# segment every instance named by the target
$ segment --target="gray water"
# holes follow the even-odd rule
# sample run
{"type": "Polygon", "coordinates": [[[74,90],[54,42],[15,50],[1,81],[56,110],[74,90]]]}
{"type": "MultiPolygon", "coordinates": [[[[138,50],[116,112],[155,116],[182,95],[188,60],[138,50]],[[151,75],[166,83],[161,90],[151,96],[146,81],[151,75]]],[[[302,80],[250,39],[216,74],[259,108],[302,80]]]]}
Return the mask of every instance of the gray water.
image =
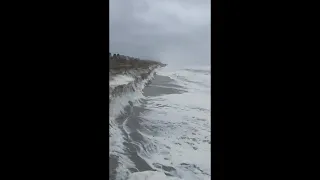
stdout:
{"type": "Polygon", "coordinates": [[[211,131],[210,124],[210,70],[185,69],[172,71],[161,71],[154,75],[149,84],[144,87],[141,92],[137,91],[133,92],[126,97],[122,97],[113,101],[121,101],[122,107],[116,102],[109,107],[112,108],[123,108],[123,111],[114,117],[113,122],[110,128],[112,132],[110,136],[111,143],[109,178],[112,180],[121,179],[208,179],[211,177],[210,168],[210,147],[211,143],[210,136],[211,131]]]}

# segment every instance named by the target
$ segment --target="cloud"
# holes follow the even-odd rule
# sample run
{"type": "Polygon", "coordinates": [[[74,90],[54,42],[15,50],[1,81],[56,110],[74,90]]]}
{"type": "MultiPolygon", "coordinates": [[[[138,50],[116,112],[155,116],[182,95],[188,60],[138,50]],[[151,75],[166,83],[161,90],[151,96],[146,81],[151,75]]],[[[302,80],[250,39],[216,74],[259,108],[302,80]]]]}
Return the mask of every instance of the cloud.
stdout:
{"type": "Polygon", "coordinates": [[[158,60],[171,64],[210,64],[210,58],[210,1],[208,0],[121,0],[110,0],[110,51],[116,53],[128,55],[143,58],[148,58],[158,60]]]}

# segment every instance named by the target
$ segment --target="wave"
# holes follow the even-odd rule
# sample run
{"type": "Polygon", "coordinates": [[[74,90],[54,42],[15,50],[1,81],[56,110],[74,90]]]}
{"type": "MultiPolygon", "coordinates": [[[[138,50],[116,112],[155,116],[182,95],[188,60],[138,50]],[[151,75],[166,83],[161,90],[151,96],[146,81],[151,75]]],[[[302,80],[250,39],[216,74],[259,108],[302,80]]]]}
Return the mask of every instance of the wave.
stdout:
{"type": "Polygon", "coordinates": [[[116,77],[113,78],[116,80],[111,81],[110,84],[109,98],[110,106],[110,110],[109,112],[111,117],[115,117],[123,113],[124,107],[128,105],[129,103],[130,102],[135,103],[139,103],[139,99],[144,98],[143,93],[142,91],[146,85],[148,85],[150,82],[154,77],[154,75],[159,68],[156,68],[152,70],[149,69],[149,72],[145,71],[135,72],[131,72],[124,75],[120,75],[116,77]],[[115,82],[119,82],[118,84],[115,82]]]}
{"type": "Polygon", "coordinates": [[[111,82],[109,98],[110,108],[110,139],[110,159],[112,166],[109,179],[123,180],[146,179],[207,179],[211,178],[209,156],[211,142],[210,137],[210,97],[210,78],[209,71],[202,69],[181,69],[172,71],[165,68],[152,68],[148,70],[134,70],[120,74],[113,77],[114,82],[111,82]],[[151,80],[153,80],[151,85],[147,86],[151,80]]]}
{"type": "Polygon", "coordinates": [[[113,77],[110,83],[109,90],[109,102],[110,106],[109,111],[109,138],[110,142],[109,147],[110,158],[114,167],[110,174],[116,177],[115,179],[125,179],[130,173],[130,169],[136,169],[134,163],[130,160],[129,155],[124,146],[124,144],[127,140],[127,134],[126,130],[123,126],[126,122],[130,113],[131,113],[130,108],[135,105],[140,105],[140,100],[144,98],[143,91],[145,87],[154,77],[155,72],[161,68],[152,66],[147,69],[141,69],[128,71],[113,77]]]}

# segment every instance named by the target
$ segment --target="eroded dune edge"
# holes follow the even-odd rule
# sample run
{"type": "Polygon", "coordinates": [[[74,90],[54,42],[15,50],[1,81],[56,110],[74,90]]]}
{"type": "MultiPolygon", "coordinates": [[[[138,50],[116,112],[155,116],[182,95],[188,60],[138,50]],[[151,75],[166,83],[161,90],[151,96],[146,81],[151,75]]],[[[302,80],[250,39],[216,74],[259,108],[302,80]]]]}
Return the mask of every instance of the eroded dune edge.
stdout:
{"type": "Polygon", "coordinates": [[[167,65],[160,62],[149,60],[144,60],[137,58],[115,54],[111,55],[109,52],[109,63],[110,67],[109,72],[109,102],[115,97],[120,96],[125,93],[131,91],[129,92],[135,91],[138,86],[143,82],[147,84],[151,81],[154,71],[159,68],[166,66],[167,65]]]}

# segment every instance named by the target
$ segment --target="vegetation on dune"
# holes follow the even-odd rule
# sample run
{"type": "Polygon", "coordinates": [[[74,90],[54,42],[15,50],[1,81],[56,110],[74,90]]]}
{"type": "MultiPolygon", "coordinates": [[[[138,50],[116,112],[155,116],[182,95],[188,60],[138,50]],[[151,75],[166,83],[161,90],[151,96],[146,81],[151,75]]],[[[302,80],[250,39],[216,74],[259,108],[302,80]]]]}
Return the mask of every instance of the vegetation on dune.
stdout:
{"type": "Polygon", "coordinates": [[[113,54],[109,53],[109,60],[110,70],[119,70],[119,71],[131,69],[138,69],[142,68],[143,69],[148,68],[153,65],[154,65],[163,67],[167,65],[163,63],[151,60],[143,60],[141,59],[128,56],[126,56],[118,54],[113,54]]]}
{"type": "MultiPolygon", "coordinates": [[[[133,89],[133,84],[135,85],[139,83],[143,80],[147,79],[150,74],[154,69],[158,67],[163,67],[167,65],[160,62],[149,60],[142,60],[138,58],[131,57],[118,54],[113,54],[109,53],[109,62],[110,68],[109,70],[110,80],[112,80],[112,77],[119,74],[127,73],[134,73],[136,77],[135,77],[134,81],[133,81],[128,84],[119,85],[115,87],[110,89],[110,93],[114,96],[115,95],[119,96],[122,93],[128,91],[135,91],[134,87],[133,89]],[[137,70],[134,72],[135,71],[132,72],[132,70],[137,70]]],[[[150,85],[150,80],[146,83],[150,85]]],[[[109,101],[110,103],[110,98],[109,101]]]]}

